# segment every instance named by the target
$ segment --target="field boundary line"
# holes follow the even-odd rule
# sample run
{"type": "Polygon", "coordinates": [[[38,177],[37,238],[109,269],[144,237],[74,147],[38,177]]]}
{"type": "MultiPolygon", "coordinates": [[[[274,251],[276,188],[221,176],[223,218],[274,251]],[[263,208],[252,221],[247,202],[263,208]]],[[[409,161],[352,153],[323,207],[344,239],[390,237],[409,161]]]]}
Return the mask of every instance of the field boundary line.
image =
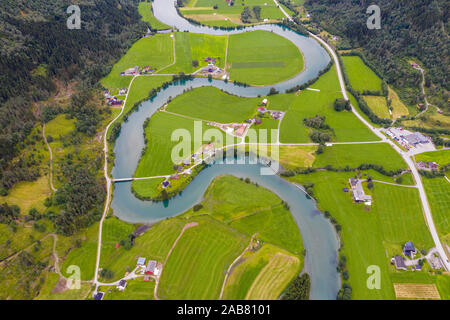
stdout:
{"type": "Polygon", "coordinates": [[[156,72],[154,73],[156,74],[163,70],[176,64],[176,43],[175,36],[173,33],[173,47],[174,55],[174,59],[173,63],[170,64],[164,67],[156,72]]]}
{"type": "Polygon", "coordinates": [[[256,233],[251,237],[249,245],[244,249],[244,250],[230,265],[227,270],[221,290],[218,300],[222,300],[222,298],[226,283],[234,265],[237,261],[239,261],[242,256],[249,250],[254,239],[254,238],[257,234],[256,233]]]}
{"type": "Polygon", "coordinates": [[[190,228],[198,226],[198,222],[191,222],[184,225],[184,226],[177,238],[172,245],[165,259],[162,267],[161,272],[158,278],[160,278],[157,280],[156,280],[154,292],[154,295],[156,300],[160,300],[158,296],[157,295],[157,291],[159,283],[159,280],[162,276],[162,273],[167,262],[173,250],[176,246],[178,242],[186,230],[190,228]]]}

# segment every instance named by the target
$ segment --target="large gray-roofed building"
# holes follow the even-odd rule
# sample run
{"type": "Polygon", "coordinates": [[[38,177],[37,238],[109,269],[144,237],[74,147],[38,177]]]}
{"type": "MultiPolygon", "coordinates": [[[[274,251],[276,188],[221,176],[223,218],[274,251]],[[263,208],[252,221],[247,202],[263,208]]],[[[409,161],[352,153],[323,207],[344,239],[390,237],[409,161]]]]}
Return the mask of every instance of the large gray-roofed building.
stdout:
{"type": "Polygon", "coordinates": [[[429,141],[424,135],[418,132],[414,132],[414,133],[408,135],[404,137],[408,142],[409,144],[413,145],[422,143],[423,144],[428,143],[429,141]]]}

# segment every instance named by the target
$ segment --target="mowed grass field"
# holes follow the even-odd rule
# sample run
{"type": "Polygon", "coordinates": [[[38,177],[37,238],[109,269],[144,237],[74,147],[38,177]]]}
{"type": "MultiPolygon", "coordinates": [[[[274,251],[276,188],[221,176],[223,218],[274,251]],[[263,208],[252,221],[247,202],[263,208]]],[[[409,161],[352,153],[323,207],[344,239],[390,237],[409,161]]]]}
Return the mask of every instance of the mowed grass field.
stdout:
{"type": "Polygon", "coordinates": [[[246,252],[242,259],[236,263],[227,281],[224,293],[224,299],[245,299],[249,288],[254,287],[252,294],[246,298],[253,299],[259,298],[274,299],[278,297],[289,281],[299,273],[303,264],[303,245],[301,236],[290,212],[281,205],[281,199],[267,190],[251,183],[245,183],[234,176],[222,176],[215,179],[206,192],[202,203],[203,207],[194,213],[191,209],[184,216],[201,216],[206,214],[226,223],[233,228],[249,236],[255,235],[264,242],[263,247],[256,252],[246,252]],[[272,272],[262,270],[270,263],[279,267],[269,268],[272,272]],[[267,273],[268,278],[259,273],[267,273]]]}
{"type": "Polygon", "coordinates": [[[192,117],[222,123],[229,123],[236,122],[241,123],[250,118],[256,113],[257,105],[261,102],[261,98],[243,98],[225,93],[214,87],[202,87],[190,91],[176,98],[170,103],[166,109],[167,111],[192,117]]]}
{"type": "Polygon", "coordinates": [[[254,85],[264,85],[277,83],[290,78],[301,72],[304,67],[304,63],[302,54],[298,48],[288,40],[271,32],[263,31],[255,31],[230,36],[228,46],[228,53],[227,68],[231,66],[230,75],[230,80],[234,80],[254,85]]]}
{"type": "Polygon", "coordinates": [[[174,62],[174,54],[173,41],[170,37],[170,34],[156,34],[155,36],[139,39],[113,67],[109,75],[101,80],[101,84],[106,88],[115,89],[124,87],[127,88],[132,78],[131,76],[120,76],[120,72],[122,72],[129,68],[137,66],[141,68],[147,66],[147,65],[158,70],[174,62]]]}
{"type": "Polygon", "coordinates": [[[441,239],[450,247],[450,183],[444,177],[432,178],[427,178],[423,177],[422,180],[431,208],[431,211],[433,216],[433,220],[435,224],[441,239]]]}
{"type": "Polygon", "coordinates": [[[435,162],[440,166],[444,166],[450,163],[450,150],[437,150],[439,151],[434,151],[426,152],[419,154],[415,155],[415,160],[417,161],[430,162],[435,162]]]}
{"type": "MultiPolygon", "coordinates": [[[[148,125],[145,129],[145,134],[148,141],[147,146],[143,155],[140,160],[136,170],[135,177],[146,177],[173,174],[174,172],[173,165],[180,162],[184,159],[188,158],[201,147],[202,144],[208,143],[210,139],[203,141],[204,135],[199,136],[200,141],[196,141],[194,130],[196,120],[191,119],[165,112],[157,112],[151,117],[148,125]],[[190,150],[183,151],[181,148],[173,149],[178,145],[186,138],[182,138],[172,141],[172,133],[176,131],[185,134],[190,138],[190,142],[186,146],[190,146],[190,150]],[[174,158],[172,160],[172,150],[174,154],[174,158]]],[[[198,128],[204,133],[208,129],[213,127],[207,125],[205,121],[200,122],[198,128]]],[[[217,142],[224,143],[228,141],[224,132],[220,132],[217,142]]],[[[234,142],[233,137],[229,136],[232,144],[234,142]]]]}
{"type": "Polygon", "coordinates": [[[216,65],[221,68],[225,67],[227,41],[227,36],[202,34],[182,32],[175,33],[176,53],[177,59],[175,64],[164,70],[165,73],[179,73],[177,72],[191,73],[203,67],[207,66],[209,62],[204,61],[208,57],[216,59],[216,65]],[[194,68],[193,63],[194,60],[198,61],[198,66],[194,68]]]}
{"type": "Polygon", "coordinates": [[[393,109],[392,112],[392,118],[395,119],[399,118],[403,116],[407,116],[409,115],[409,111],[407,107],[405,105],[400,99],[398,95],[392,88],[388,86],[388,97],[391,101],[391,105],[393,109]]]}
{"type": "Polygon", "coordinates": [[[141,278],[139,279],[127,281],[127,285],[124,291],[120,291],[114,287],[100,287],[99,290],[105,292],[104,300],[155,300],[154,295],[155,280],[149,278],[149,281],[145,281],[141,278]],[[111,290],[111,292],[107,291],[111,290]]]}
{"type": "Polygon", "coordinates": [[[250,238],[223,224],[207,216],[195,218],[199,225],[188,229],[187,229],[172,252],[162,272],[158,289],[158,296],[163,299],[217,299],[219,295],[226,271],[228,267],[232,262],[244,249],[248,245],[250,238]]]}
{"type": "Polygon", "coordinates": [[[314,183],[314,194],[322,211],[328,210],[342,227],[342,239],[344,246],[340,252],[347,257],[347,266],[350,277],[348,281],[352,287],[353,291],[352,295],[353,299],[395,299],[395,295],[391,276],[397,273],[390,263],[390,259],[393,255],[400,254],[402,246],[407,241],[412,241],[418,250],[432,248],[434,244],[423,217],[421,205],[417,189],[394,186],[375,182],[373,191],[369,192],[373,198],[371,209],[365,209],[363,204],[354,204],[350,193],[346,193],[341,190],[349,187],[348,179],[356,174],[352,172],[317,172],[312,174],[296,176],[290,180],[301,183],[314,183]],[[381,271],[381,290],[369,290],[366,284],[368,276],[366,269],[372,265],[379,266],[381,271]]]}
{"type": "Polygon", "coordinates": [[[111,217],[105,220],[102,244],[102,251],[100,267],[109,269],[114,272],[113,282],[122,278],[127,270],[133,270],[136,266],[137,260],[140,256],[149,259],[153,259],[159,262],[163,263],[171,247],[184,226],[185,222],[177,218],[162,221],[154,225],[142,235],[136,238],[134,246],[128,250],[121,246],[116,249],[115,244],[127,238],[128,234],[132,233],[136,226],[131,225],[121,221],[114,217],[111,217]]]}
{"type": "Polygon", "coordinates": [[[371,143],[369,144],[354,144],[334,145],[330,147],[325,147],[324,152],[321,154],[316,156],[313,166],[321,168],[331,165],[336,168],[345,168],[347,165],[351,168],[355,168],[362,164],[367,164],[382,165],[385,170],[391,170],[406,169],[407,165],[399,154],[387,143],[371,143]]]}
{"type": "Polygon", "coordinates": [[[359,56],[342,56],[342,59],[344,66],[345,71],[349,79],[351,85],[353,89],[361,91],[365,90],[382,91],[382,82],[380,78],[367,66],[359,56]]]}
{"type": "Polygon", "coordinates": [[[333,104],[335,99],[342,98],[340,91],[335,67],[333,66],[329,71],[320,77],[318,81],[310,87],[321,90],[320,92],[308,90],[303,90],[299,95],[291,94],[284,94],[273,96],[276,99],[283,99],[284,104],[287,108],[287,112],[281,123],[280,134],[280,142],[287,143],[303,143],[310,142],[309,136],[309,129],[303,125],[303,119],[317,115],[326,116],[325,122],[334,130],[335,136],[334,140],[339,142],[360,141],[374,141],[379,140],[363,123],[359,121],[353,113],[349,112],[338,112],[334,110],[333,104]]]}
{"type": "Polygon", "coordinates": [[[247,251],[235,265],[230,276],[227,281],[223,295],[223,300],[242,300],[277,299],[279,295],[286,287],[290,280],[300,272],[301,266],[300,260],[295,256],[286,251],[269,244],[264,244],[262,248],[255,252],[251,251],[247,251]]]}
{"type": "Polygon", "coordinates": [[[139,13],[142,17],[142,20],[149,23],[152,29],[155,30],[162,30],[171,28],[171,27],[161,22],[154,17],[153,13],[151,8],[152,6],[151,2],[140,2],[138,8],[139,13]]]}
{"type": "Polygon", "coordinates": [[[378,117],[390,119],[391,117],[387,104],[386,99],[384,96],[363,96],[363,97],[367,104],[370,108],[378,117]]]}

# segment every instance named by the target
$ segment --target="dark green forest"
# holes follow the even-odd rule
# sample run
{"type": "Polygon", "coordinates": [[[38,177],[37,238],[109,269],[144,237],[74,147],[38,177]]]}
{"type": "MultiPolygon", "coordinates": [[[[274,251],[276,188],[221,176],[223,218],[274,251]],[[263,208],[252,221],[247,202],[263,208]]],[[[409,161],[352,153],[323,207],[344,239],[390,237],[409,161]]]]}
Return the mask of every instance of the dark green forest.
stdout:
{"type": "Polygon", "coordinates": [[[361,48],[366,59],[382,76],[387,82],[397,88],[402,99],[411,104],[423,101],[419,90],[421,79],[420,73],[412,68],[407,62],[410,57],[419,61],[425,68],[427,94],[431,97],[429,101],[448,113],[450,111],[448,102],[449,96],[449,89],[448,74],[450,74],[448,24],[450,1],[438,0],[381,0],[374,2],[363,0],[306,0],[305,6],[311,14],[311,23],[319,25],[332,34],[344,37],[337,49],[352,49],[361,48]],[[381,10],[381,29],[368,30],[366,23],[369,16],[366,12],[367,6],[377,4],[381,10]]]}
{"type": "MultiPolygon", "coordinates": [[[[37,102],[48,99],[57,89],[56,83],[67,83],[73,81],[78,83],[78,91],[88,90],[98,85],[98,80],[109,72],[112,65],[139,37],[146,29],[146,24],[141,21],[137,9],[138,0],[90,0],[84,1],[60,0],[56,1],[40,0],[2,0],[0,4],[0,182],[0,188],[8,189],[16,182],[27,178],[32,180],[38,175],[31,165],[19,157],[24,141],[41,116],[36,107],[37,102]],[[67,29],[67,20],[70,15],[66,11],[69,5],[80,3],[81,15],[81,29],[67,29]]],[[[95,130],[86,118],[96,118],[93,111],[81,115],[75,114],[83,132],[92,134],[95,130]]],[[[69,108],[78,104],[72,103],[69,108]]],[[[74,114],[70,109],[65,111],[74,114]]]]}

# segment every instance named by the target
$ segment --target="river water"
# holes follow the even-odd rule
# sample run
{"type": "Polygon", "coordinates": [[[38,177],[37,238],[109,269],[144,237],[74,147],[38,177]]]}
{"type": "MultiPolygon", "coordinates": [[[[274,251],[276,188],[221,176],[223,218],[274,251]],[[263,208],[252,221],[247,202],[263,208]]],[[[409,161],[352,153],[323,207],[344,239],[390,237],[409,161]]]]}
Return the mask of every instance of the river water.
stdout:
{"type": "MultiPolygon", "coordinates": [[[[293,216],[300,230],[306,251],[305,270],[311,277],[310,299],[335,299],[340,286],[340,278],[336,270],[338,259],[338,239],[332,225],[317,209],[314,201],[308,198],[301,189],[276,175],[260,175],[261,164],[227,164],[222,161],[217,161],[200,172],[181,194],[165,202],[141,201],[132,194],[130,182],[115,183],[111,207],[118,218],[128,222],[154,223],[163,219],[181,214],[202,200],[202,196],[212,180],[219,175],[230,174],[239,177],[248,178],[273,192],[289,204],[293,216]]],[[[154,15],[161,21],[182,31],[220,35],[246,32],[254,30],[264,30],[273,32],[290,40],[302,51],[305,59],[305,70],[293,78],[275,85],[260,87],[243,87],[217,80],[198,78],[171,85],[157,94],[153,99],[143,102],[122,126],[121,132],[115,143],[115,163],[111,174],[115,179],[133,176],[144,146],[143,123],[149,117],[160,107],[166,103],[169,97],[173,98],[183,93],[185,89],[207,86],[213,86],[243,97],[253,97],[267,94],[272,86],[281,92],[298,84],[302,84],[315,77],[330,61],[329,55],[315,40],[303,36],[277,25],[262,25],[234,31],[215,30],[211,28],[192,25],[177,14],[173,2],[166,0],[154,0],[153,5],[154,15]]]]}

